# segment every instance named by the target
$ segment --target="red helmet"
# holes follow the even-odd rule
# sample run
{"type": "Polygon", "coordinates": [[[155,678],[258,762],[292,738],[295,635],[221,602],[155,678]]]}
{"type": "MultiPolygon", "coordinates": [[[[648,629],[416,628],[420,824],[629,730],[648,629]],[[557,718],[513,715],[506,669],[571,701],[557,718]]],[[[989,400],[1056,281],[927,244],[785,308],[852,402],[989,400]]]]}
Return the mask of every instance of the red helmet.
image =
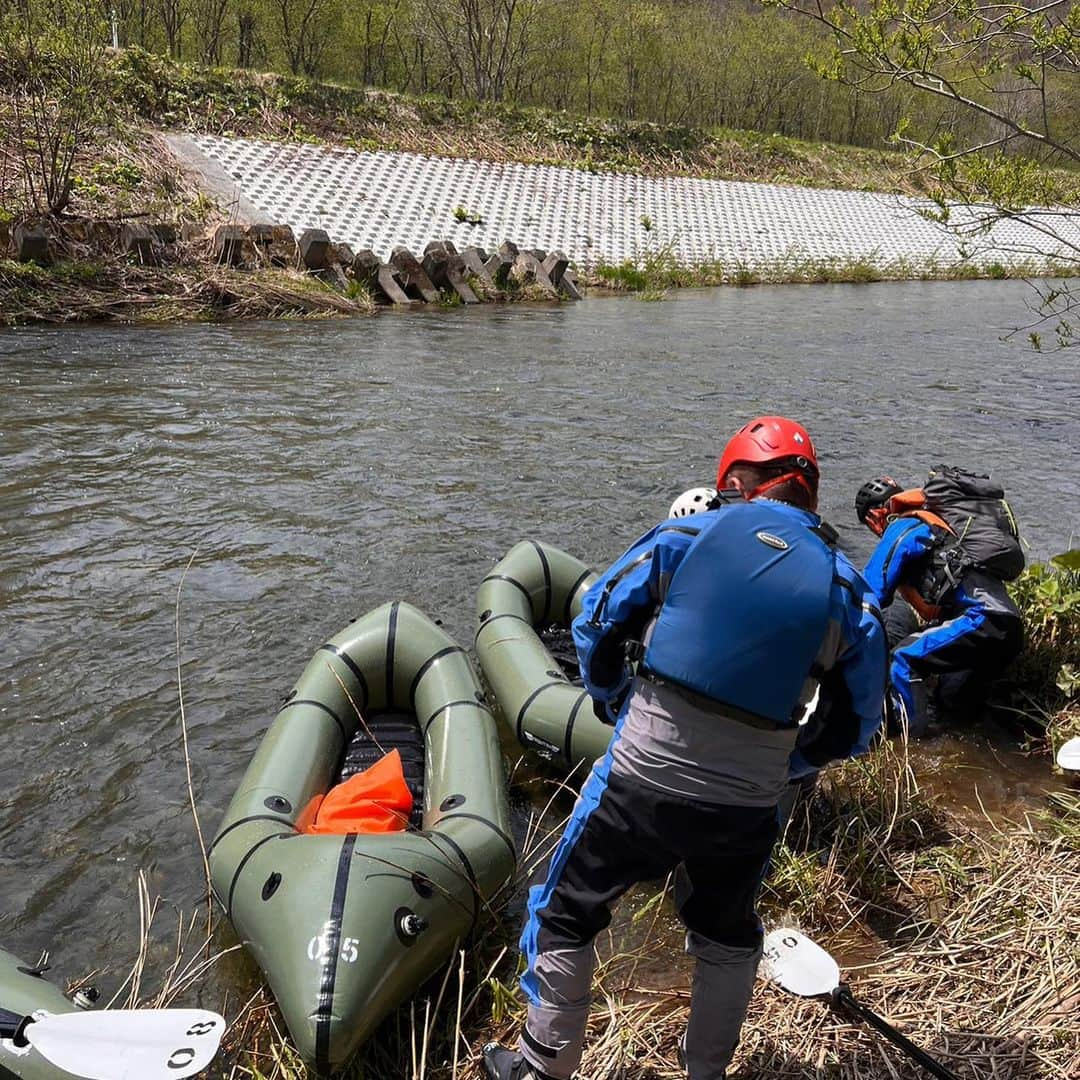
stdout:
{"type": "Polygon", "coordinates": [[[775,480],[777,484],[783,479],[794,478],[800,480],[811,494],[815,493],[818,470],[817,456],[812,440],[804,427],[791,419],[775,416],[762,416],[750,421],[733,436],[725,447],[718,466],[717,487],[723,489],[725,478],[732,467],[740,462],[755,465],[791,465],[791,470],[775,480]]]}

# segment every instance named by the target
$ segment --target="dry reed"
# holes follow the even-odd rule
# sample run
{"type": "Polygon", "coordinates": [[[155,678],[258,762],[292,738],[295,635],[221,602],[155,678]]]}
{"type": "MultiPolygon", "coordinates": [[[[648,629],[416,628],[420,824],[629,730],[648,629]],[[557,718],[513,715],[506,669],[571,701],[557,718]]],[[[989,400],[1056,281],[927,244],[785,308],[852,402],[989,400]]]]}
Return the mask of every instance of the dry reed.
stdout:
{"type": "Polygon", "coordinates": [[[330,315],[371,313],[373,306],[365,295],[354,300],[298,271],[263,270],[255,274],[220,267],[206,261],[183,266],[147,267],[120,261],[99,264],[63,263],[50,269],[0,260],[0,325],[86,321],[159,321],[178,318],[227,318],[318,317],[330,315]]]}
{"type": "MultiPolygon", "coordinates": [[[[1080,793],[1060,793],[1025,827],[972,829],[956,820],[919,787],[903,741],[880,743],[868,757],[828,770],[818,791],[793,818],[763,897],[762,912],[769,926],[797,925],[839,958],[855,995],[966,1080],[1051,1080],[1080,1075],[1080,947],[1080,793]]],[[[346,1074],[352,1080],[481,1080],[481,1049],[488,1040],[514,1041],[525,1013],[515,986],[520,895],[531,874],[542,866],[562,828],[570,791],[565,781],[517,777],[535,806],[523,831],[526,841],[514,886],[488,911],[484,926],[407,1005],[386,1021],[346,1074]]],[[[682,1075],[676,1050],[689,1010],[689,964],[677,951],[679,935],[664,885],[628,919],[625,912],[599,941],[596,991],[580,1080],[674,1080],[682,1075]]],[[[798,999],[760,980],[750,1008],[731,1078],[829,1077],[838,1080],[916,1080],[923,1072],[875,1034],[836,1015],[823,1001],[798,999]]],[[[147,969],[161,953],[152,929],[161,909],[139,876],[140,949],[120,992],[128,1005],[165,1004],[193,994],[212,967],[239,945],[216,949],[195,933],[196,917],[180,917],[160,988],[147,990],[147,969]]],[[[212,1075],[259,1080],[291,1080],[309,1075],[292,1048],[266,991],[259,990],[230,1010],[228,999],[216,1005],[233,1022],[212,1075]]]]}
{"type": "MultiPolygon", "coordinates": [[[[974,832],[952,820],[917,789],[902,746],[884,745],[862,765],[851,763],[834,772],[788,840],[795,849],[777,858],[805,858],[802,881],[773,881],[763,901],[769,925],[799,925],[841,960],[855,995],[966,1079],[1033,1080],[1080,1075],[1080,1034],[1071,1020],[1080,998],[1080,847],[1047,830],[1041,820],[1011,832],[974,832]],[[886,868],[868,882],[857,847],[886,868]]],[[[481,1080],[481,1047],[492,1038],[513,1042],[525,1012],[514,987],[518,958],[513,944],[520,916],[508,907],[405,1008],[387,1022],[347,1074],[364,1080],[481,1080]]],[[[679,935],[663,890],[599,941],[596,992],[580,1080],[671,1080],[682,1075],[676,1050],[689,1010],[688,963],[675,952],[679,935]],[[644,940],[627,945],[645,927],[644,940]]],[[[915,1080],[922,1072],[874,1034],[837,1016],[821,1001],[796,999],[761,980],[751,1006],[731,1077],[834,1077],[840,1080],[915,1080]]],[[[230,1077],[282,1080],[306,1076],[264,998],[251,1001],[235,1025],[224,1065],[230,1077]]],[[[545,815],[534,813],[522,867],[536,866],[560,829],[550,805],[545,815]]],[[[1080,815],[1080,799],[1059,808],[1059,815],[1080,815]]]]}

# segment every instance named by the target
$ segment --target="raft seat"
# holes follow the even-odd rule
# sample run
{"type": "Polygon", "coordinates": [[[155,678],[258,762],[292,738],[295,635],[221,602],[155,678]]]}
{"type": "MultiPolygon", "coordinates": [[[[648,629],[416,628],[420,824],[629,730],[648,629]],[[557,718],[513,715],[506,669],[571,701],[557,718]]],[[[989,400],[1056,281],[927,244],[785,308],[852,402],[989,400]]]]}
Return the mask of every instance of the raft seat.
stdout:
{"type": "Polygon", "coordinates": [[[413,807],[409,824],[410,828],[420,829],[422,825],[424,799],[425,749],[424,738],[414,714],[402,711],[374,711],[364,717],[371,734],[361,725],[346,750],[342,766],[334,782],[339,783],[346,780],[370,767],[386,753],[396,749],[400,751],[405,781],[413,797],[413,807]]]}

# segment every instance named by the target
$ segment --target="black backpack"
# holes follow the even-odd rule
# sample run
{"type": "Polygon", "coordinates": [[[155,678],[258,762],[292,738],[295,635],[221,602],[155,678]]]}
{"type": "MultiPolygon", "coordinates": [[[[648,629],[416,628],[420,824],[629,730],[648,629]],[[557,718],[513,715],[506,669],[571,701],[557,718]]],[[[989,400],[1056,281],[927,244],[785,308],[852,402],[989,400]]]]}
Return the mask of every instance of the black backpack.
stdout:
{"type": "Polygon", "coordinates": [[[924,488],[927,509],[939,515],[952,528],[965,555],[977,565],[1001,581],[1010,581],[1016,578],[1024,568],[1025,558],[1021,547],[1016,520],[1005,498],[1003,488],[988,477],[950,466],[940,465],[933,467],[924,488]]]}

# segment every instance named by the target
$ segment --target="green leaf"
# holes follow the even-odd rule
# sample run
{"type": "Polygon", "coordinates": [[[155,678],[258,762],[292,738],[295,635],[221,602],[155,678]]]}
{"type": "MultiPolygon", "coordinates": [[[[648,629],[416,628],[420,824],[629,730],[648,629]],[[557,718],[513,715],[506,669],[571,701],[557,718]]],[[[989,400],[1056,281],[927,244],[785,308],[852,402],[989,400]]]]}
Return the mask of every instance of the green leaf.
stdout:
{"type": "Polygon", "coordinates": [[[1080,549],[1075,548],[1066,552],[1055,555],[1049,560],[1052,564],[1063,569],[1074,571],[1080,570],[1080,549]]]}
{"type": "Polygon", "coordinates": [[[1060,668],[1056,682],[1057,687],[1070,698],[1080,691],[1080,668],[1070,664],[1063,664],[1060,668]]]}

